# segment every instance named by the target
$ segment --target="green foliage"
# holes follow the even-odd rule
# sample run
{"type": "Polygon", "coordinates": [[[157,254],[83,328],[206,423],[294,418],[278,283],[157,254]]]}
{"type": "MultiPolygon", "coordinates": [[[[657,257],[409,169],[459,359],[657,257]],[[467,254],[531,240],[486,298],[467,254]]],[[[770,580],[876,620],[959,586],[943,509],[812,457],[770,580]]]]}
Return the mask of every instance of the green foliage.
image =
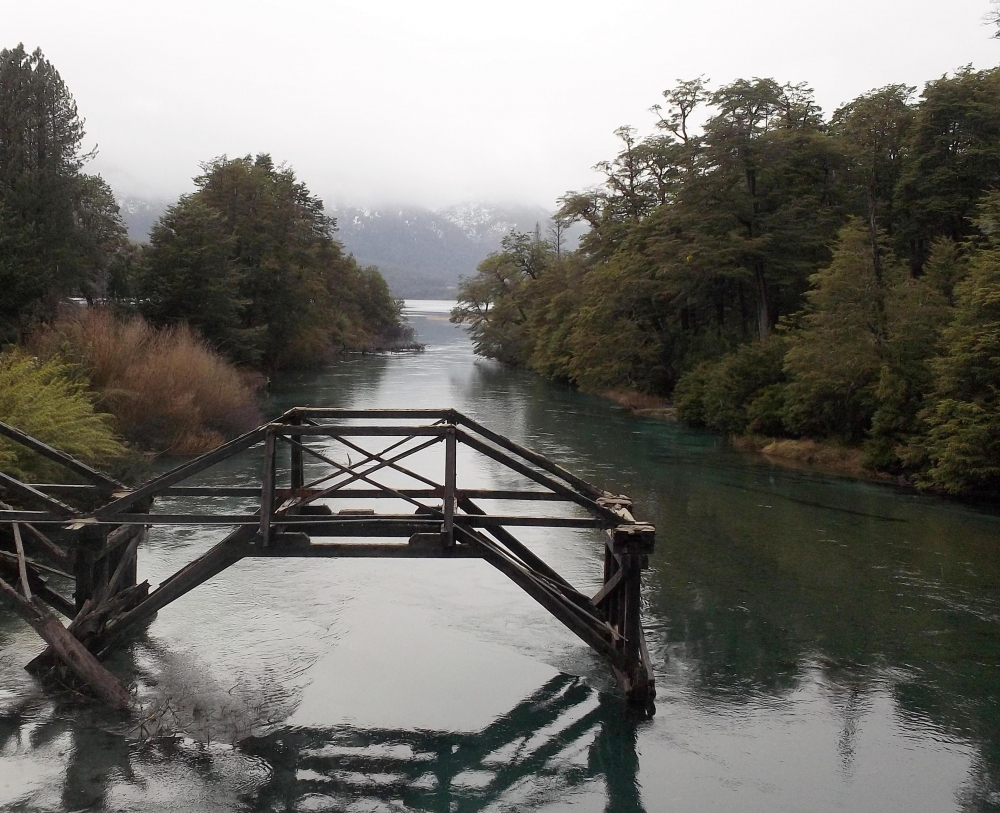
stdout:
{"type": "Polygon", "coordinates": [[[973,233],[972,221],[977,203],[986,191],[1000,187],[1000,68],[978,71],[965,67],[952,76],[929,82],[926,86],[906,143],[904,167],[896,190],[896,206],[899,216],[897,239],[901,252],[909,256],[914,268],[922,268],[934,239],[943,236],[959,242],[973,233]]]}
{"type": "Polygon", "coordinates": [[[703,363],[682,377],[677,386],[674,396],[679,418],[689,424],[705,427],[727,434],[768,433],[774,427],[775,399],[780,403],[782,387],[785,380],[783,366],[786,344],[784,337],[772,336],[765,340],[745,345],[715,361],[703,363]]]}
{"type": "MultiPolygon", "coordinates": [[[[0,355],[0,421],[10,424],[53,446],[95,466],[110,467],[126,458],[129,452],[113,432],[111,416],[97,412],[85,383],[64,363],[56,359],[41,361],[19,350],[10,350],[0,355]]],[[[0,440],[0,470],[30,482],[61,481],[68,476],[65,469],[9,441],[0,440]]]]}
{"type": "Polygon", "coordinates": [[[195,182],[198,190],[171,207],[151,232],[150,245],[136,285],[143,314],[158,325],[186,322],[197,328],[214,346],[238,362],[275,368],[315,363],[338,349],[375,349],[405,337],[400,302],[394,299],[375,268],[361,268],[333,237],[335,222],[324,214],[322,204],[287,166],[276,167],[267,154],[236,159],[220,158],[206,164],[195,182]]]}
{"type": "Polygon", "coordinates": [[[74,99],[54,66],[37,50],[29,55],[22,45],[0,51],[0,261],[0,341],[22,338],[38,321],[53,315],[63,297],[80,294],[90,297],[101,295],[117,252],[125,245],[125,230],[111,192],[101,178],[82,174],[80,169],[91,154],[80,153],[84,132],[74,99]]]}
{"type": "Polygon", "coordinates": [[[928,434],[926,445],[930,463],[925,483],[951,493],[996,493],[1000,486],[1000,234],[996,225],[1000,220],[1000,194],[992,193],[981,207],[977,224],[985,239],[969,258],[965,277],[956,287],[955,319],[943,334],[944,354],[934,362],[934,403],[926,415],[928,434]]]}

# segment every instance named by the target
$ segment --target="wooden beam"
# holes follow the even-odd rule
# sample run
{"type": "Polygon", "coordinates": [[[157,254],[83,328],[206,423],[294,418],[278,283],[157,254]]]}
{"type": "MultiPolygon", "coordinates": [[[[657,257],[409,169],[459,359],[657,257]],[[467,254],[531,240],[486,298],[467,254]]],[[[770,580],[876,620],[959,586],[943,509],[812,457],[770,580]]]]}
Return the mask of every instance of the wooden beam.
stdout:
{"type": "Polygon", "coordinates": [[[19,524],[17,523],[12,523],[13,532],[15,543],[20,582],[25,598],[30,601],[32,597],[28,576],[24,550],[19,524]]]}
{"type": "Polygon", "coordinates": [[[321,436],[344,437],[415,437],[426,436],[443,437],[445,433],[445,426],[431,425],[391,426],[369,425],[364,426],[352,425],[309,424],[295,425],[271,423],[266,427],[279,435],[286,437],[321,436]]]}
{"type": "MultiPolygon", "coordinates": [[[[482,526],[527,565],[552,580],[567,588],[574,589],[571,584],[556,571],[500,525],[491,524],[482,526]]],[[[469,515],[486,516],[486,512],[470,499],[466,497],[459,500],[459,507],[469,515]]]]}
{"type": "Polygon", "coordinates": [[[276,436],[269,430],[265,437],[264,456],[261,499],[259,517],[259,535],[262,546],[267,546],[270,540],[272,515],[274,511],[275,499],[276,453],[276,436]]]}
{"type": "MultiPolygon", "coordinates": [[[[305,535],[293,534],[278,534],[273,537],[273,544],[267,548],[247,545],[244,557],[297,558],[381,558],[422,559],[427,558],[450,559],[483,558],[483,553],[480,548],[467,545],[455,545],[447,548],[439,544],[435,547],[405,544],[349,543],[310,543],[305,535]],[[293,537],[291,542],[285,541],[284,536],[293,537]]],[[[435,536],[440,544],[439,534],[435,536]]]]}
{"type": "Polygon", "coordinates": [[[54,651],[55,655],[84,683],[92,689],[100,698],[114,707],[123,710],[129,707],[132,698],[115,676],[110,673],[87,648],[71,634],[62,624],[35,601],[30,601],[22,596],[4,580],[0,579],[0,597],[39,634],[54,651]]]}
{"type": "Polygon", "coordinates": [[[455,412],[455,419],[458,423],[472,430],[476,433],[508,451],[512,452],[565,481],[583,493],[595,499],[605,496],[606,492],[596,487],[540,454],[517,443],[489,429],[476,421],[461,413],[455,412]]]}
{"type": "Polygon", "coordinates": [[[256,527],[246,526],[234,531],[207,552],[184,567],[166,580],[141,603],[109,626],[101,637],[100,646],[102,653],[114,645],[133,627],[170,603],[221,572],[242,558],[246,547],[256,534],[256,527]]]}
{"type": "Polygon", "coordinates": [[[595,606],[601,606],[617,588],[621,581],[623,570],[618,570],[611,577],[593,597],[591,600],[595,606]]]}
{"type": "Polygon", "coordinates": [[[31,501],[45,506],[51,511],[64,516],[68,516],[78,513],[75,509],[25,483],[0,471],[0,487],[12,492],[31,501]]]}
{"type": "Polygon", "coordinates": [[[614,646],[612,630],[604,623],[584,611],[557,592],[553,587],[536,578],[481,536],[469,530],[458,527],[455,532],[463,542],[481,545],[484,551],[483,558],[506,575],[586,643],[621,669],[626,666],[623,654],[614,646]]]}
{"type": "Polygon", "coordinates": [[[534,470],[481,440],[458,429],[458,437],[462,442],[511,469],[536,482],[549,488],[566,499],[582,506],[595,516],[603,519],[605,527],[610,524],[619,522],[620,518],[608,509],[600,505],[593,499],[572,489],[568,486],[534,470]]]}
{"type": "Polygon", "coordinates": [[[264,429],[257,428],[211,451],[175,468],[108,503],[97,511],[97,517],[107,518],[132,506],[137,502],[156,495],[164,489],[208,468],[260,442],[263,438],[264,429]]]}
{"type": "MultiPolygon", "coordinates": [[[[26,571],[32,593],[32,599],[39,599],[69,619],[75,615],[75,607],[74,603],[49,586],[45,579],[40,575],[38,566],[29,559],[26,559],[26,571]]],[[[21,577],[16,560],[16,556],[12,557],[6,552],[0,552],[0,573],[8,574],[5,576],[15,581],[21,577]]]]}
{"type": "Polygon", "coordinates": [[[457,454],[457,441],[454,427],[449,427],[445,437],[445,461],[443,507],[443,528],[442,532],[446,546],[454,546],[454,525],[456,502],[457,454]]]}
{"type": "Polygon", "coordinates": [[[368,418],[377,419],[447,419],[455,415],[454,410],[446,408],[431,409],[349,409],[303,407],[296,407],[287,411],[281,418],[291,419],[296,416],[322,419],[327,418],[352,419],[368,418]]]}
{"type": "Polygon", "coordinates": [[[111,491],[123,487],[119,482],[65,453],[53,448],[18,429],[4,422],[0,422],[0,434],[30,449],[40,455],[61,465],[106,491],[111,491]]]}

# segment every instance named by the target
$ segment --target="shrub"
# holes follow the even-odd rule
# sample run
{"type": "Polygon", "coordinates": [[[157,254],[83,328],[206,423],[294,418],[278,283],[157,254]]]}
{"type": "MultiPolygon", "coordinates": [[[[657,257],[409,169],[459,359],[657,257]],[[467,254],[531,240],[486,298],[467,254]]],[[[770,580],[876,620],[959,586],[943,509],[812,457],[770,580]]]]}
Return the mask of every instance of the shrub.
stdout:
{"type": "MultiPolygon", "coordinates": [[[[55,447],[91,465],[107,468],[128,459],[129,453],[112,428],[112,417],[98,412],[85,385],[75,379],[67,366],[56,359],[41,361],[17,348],[0,355],[0,421],[10,424],[55,447]]],[[[68,471],[17,444],[0,439],[0,470],[19,478],[34,482],[66,479],[68,471]]]]}
{"type": "Polygon", "coordinates": [[[46,358],[63,358],[77,366],[95,391],[97,405],[113,415],[120,434],[140,447],[159,452],[191,454],[203,452],[259,423],[259,414],[255,401],[255,383],[215,352],[186,325],[156,330],[138,316],[124,321],[105,310],[91,309],[64,317],[34,337],[33,346],[46,358]]]}

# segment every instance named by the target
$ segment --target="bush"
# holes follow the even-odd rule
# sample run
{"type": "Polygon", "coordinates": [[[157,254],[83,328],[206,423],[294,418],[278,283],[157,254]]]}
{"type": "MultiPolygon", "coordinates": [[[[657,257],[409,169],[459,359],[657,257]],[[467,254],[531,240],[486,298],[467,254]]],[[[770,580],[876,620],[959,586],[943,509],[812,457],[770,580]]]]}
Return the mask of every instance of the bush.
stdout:
{"type": "MultiPolygon", "coordinates": [[[[98,412],[85,385],[75,379],[67,366],[56,359],[40,361],[17,348],[0,355],[0,420],[13,426],[93,466],[109,468],[127,459],[130,454],[112,429],[113,417],[98,412]]],[[[16,444],[0,439],[0,470],[27,481],[36,482],[67,479],[67,470],[16,444]]]]}
{"type": "Polygon", "coordinates": [[[774,428],[777,420],[773,406],[785,377],[782,369],[785,347],[783,338],[772,336],[766,340],[742,346],[714,362],[703,363],[682,377],[675,390],[675,401],[680,419],[689,424],[703,426],[728,434],[741,434],[749,430],[751,422],[755,423],[754,432],[764,431],[758,424],[774,428]],[[766,397],[751,413],[750,409],[766,392],[766,397]]]}
{"type": "Polygon", "coordinates": [[[201,453],[258,424],[260,417],[255,401],[256,384],[215,352],[186,325],[156,330],[138,316],[124,321],[105,310],[89,309],[63,318],[34,336],[32,344],[46,358],[62,358],[76,365],[95,392],[97,406],[113,415],[117,429],[126,439],[147,450],[180,454],[201,453]]]}

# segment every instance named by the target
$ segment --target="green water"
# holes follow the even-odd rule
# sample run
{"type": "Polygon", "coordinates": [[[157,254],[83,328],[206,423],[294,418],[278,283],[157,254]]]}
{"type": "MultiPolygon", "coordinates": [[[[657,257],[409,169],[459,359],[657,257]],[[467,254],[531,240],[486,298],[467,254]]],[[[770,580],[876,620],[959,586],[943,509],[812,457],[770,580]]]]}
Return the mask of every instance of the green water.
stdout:
{"type": "MultiPolygon", "coordinates": [[[[419,302],[411,319],[427,349],[421,356],[353,357],[326,370],[278,381],[268,412],[299,404],[345,407],[455,407],[610,490],[633,496],[637,516],[657,524],[658,544],[645,577],[645,623],[657,675],[657,714],[650,720],[630,720],[600,659],[483,561],[287,560],[243,562],[164,610],[109,666],[135,685],[151,720],[143,731],[94,707],[43,695],[21,668],[39,649],[35,635],[14,618],[0,615],[0,806],[3,810],[688,811],[1000,811],[1000,516],[878,485],[790,471],[733,452],[716,438],[663,422],[634,418],[602,400],[473,358],[466,337],[443,319],[444,305],[419,302]]],[[[524,540],[579,587],[596,590],[601,570],[601,538],[586,530],[523,534],[524,540]]],[[[218,539],[220,531],[160,529],[141,553],[140,576],[156,584],[218,539]]],[[[512,486],[498,466],[468,456],[458,466],[475,485],[512,486]]],[[[204,482],[250,484],[260,465],[254,460],[220,466],[204,482]]]]}

